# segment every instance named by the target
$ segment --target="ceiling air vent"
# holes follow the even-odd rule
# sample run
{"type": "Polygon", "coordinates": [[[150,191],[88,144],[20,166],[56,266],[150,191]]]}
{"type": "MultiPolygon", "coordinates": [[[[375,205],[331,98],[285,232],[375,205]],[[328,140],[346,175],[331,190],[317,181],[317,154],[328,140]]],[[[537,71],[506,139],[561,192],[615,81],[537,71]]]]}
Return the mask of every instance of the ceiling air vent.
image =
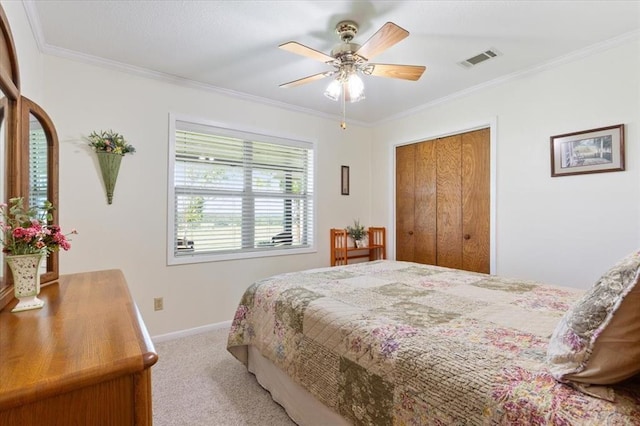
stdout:
{"type": "Polygon", "coordinates": [[[500,54],[497,50],[492,48],[458,63],[466,68],[470,68],[483,62],[496,57],[500,55],[500,54]]]}

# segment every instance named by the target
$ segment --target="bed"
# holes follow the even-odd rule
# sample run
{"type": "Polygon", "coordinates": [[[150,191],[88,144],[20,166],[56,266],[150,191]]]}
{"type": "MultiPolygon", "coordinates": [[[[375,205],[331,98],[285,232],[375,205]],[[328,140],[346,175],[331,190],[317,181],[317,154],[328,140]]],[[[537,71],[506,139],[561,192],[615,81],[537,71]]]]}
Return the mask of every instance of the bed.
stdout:
{"type": "MultiPolygon", "coordinates": [[[[559,365],[549,365],[550,340],[573,307],[585,298],[586,291],[408,262],[381,260],[372,262],[282,274],[259,281],[246,290],[235,313],[228,339],[228,350],[255,374],[258,380],[300,425],[449,425],[453,424],[566,425],[623,425],[640,424],[640,381],[633,371],[624,380],[601,386],[610,392],[608,400],[588,394],[574,382],[552,370],[559,365]]],[[[570,361],[570,372],[578,374],[583,368],[574,368],[576,359],[560,353],[560,367],[570,361]]],[[[607,324],[620,303],[607,311],[607,324]]],[[[636,256],[634,267],[640,271],[640,256],[636,256]]],[[[634,283],[627,284],[623,293],[634,289],[634,283]]],[[[573,339],[571,351],[581,346],[573,339]]],[[[627,280],[637,280],[637,272],[627,280]]],[[[593,335],[603,334],[600,327],[593,335]]]]}

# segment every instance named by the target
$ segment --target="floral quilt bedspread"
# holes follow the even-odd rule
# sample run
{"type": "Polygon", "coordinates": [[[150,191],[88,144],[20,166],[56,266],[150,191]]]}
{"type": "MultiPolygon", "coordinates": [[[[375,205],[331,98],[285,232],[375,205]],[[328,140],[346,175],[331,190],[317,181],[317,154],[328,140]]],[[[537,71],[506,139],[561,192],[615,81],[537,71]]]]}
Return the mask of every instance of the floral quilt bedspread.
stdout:
{"type": "Polygon", "coordinates": [[[355,425],[470,425],[493,424],[524,425],[623,425],[640,424],[640,381],[632,381],[616,386],[616,401],[610,402],[588,396],[555,381],[547,371],[545,359],[548,340],[556,324],[582,291],[420,264],[384,260],[280,275],[257,282],[246,291],[237,309],[228,338],[228,350],[246,364],[246,345],[252,345],[318,399],[355,425]]]}

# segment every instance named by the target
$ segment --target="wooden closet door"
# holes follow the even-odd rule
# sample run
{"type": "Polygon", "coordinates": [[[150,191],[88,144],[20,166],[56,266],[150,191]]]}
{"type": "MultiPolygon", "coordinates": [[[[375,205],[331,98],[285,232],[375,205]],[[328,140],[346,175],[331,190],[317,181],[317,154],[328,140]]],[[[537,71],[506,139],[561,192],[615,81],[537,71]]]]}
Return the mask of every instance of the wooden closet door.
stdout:
{"type": "Polygon", "coordinates": [[[436,183],[437,223],[437,265],[451,268],[462,269],[462,179],[461,175],[462,153],[462,137],[458,135],[438,139],[436,143],[437,172],[436,183]]]}
{"type": "Polygon", "coordinates": [[[414,214],[414,256],[412,261],[427,264],[437,264],[437,225],[436,170],[436,143],[432,141],[416,144],[416,150],[414,195],[415,199],[414,214]]]}
{"type": "Polygon", "coordinates": [[[436,258],[436,146],[435,142],[429,141],[421,143],[403,146],[396,148],[396,259],[428,264],[436,264],[436,258]]]}
{"type": "Polygon", "coordinates": [[[413,237],[415,205],[415,198],[414,194],[415,186],[415,156],[416,146],[413,144],[396,147],[396,152],[396,259],[403,261],[414,261],[415,249],[415,240],[413,237]]]}
{"type": "Polygon", "coordinates": [[[485,273],[490,273],[490,129],[482,129],[462,135],[462,235],[462,269],[485,273]]]}
{"type": "Polygon", "coordinates": [[[396,259],[487,273],[490,267],[490,132],[488,128],[480,130],[396,148],[396,259]]]}

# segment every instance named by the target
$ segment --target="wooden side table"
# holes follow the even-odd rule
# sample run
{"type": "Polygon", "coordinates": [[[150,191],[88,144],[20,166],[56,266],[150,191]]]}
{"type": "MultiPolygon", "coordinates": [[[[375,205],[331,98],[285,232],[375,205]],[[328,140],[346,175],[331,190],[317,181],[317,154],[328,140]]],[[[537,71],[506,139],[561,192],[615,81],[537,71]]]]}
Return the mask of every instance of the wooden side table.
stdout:
{"type": "Polygon", "coordinates": [[[330,256],[331,266],[344,265],[348,264],[350,259],[367,258],[371,261],[381,259],[386,259],[386,231],[384,227],[368,227],[368,245],[365,247],[358,247],[350,246],[348,235],[346,229],[337,229],[335,228],[330,230],[330,256]]]}

